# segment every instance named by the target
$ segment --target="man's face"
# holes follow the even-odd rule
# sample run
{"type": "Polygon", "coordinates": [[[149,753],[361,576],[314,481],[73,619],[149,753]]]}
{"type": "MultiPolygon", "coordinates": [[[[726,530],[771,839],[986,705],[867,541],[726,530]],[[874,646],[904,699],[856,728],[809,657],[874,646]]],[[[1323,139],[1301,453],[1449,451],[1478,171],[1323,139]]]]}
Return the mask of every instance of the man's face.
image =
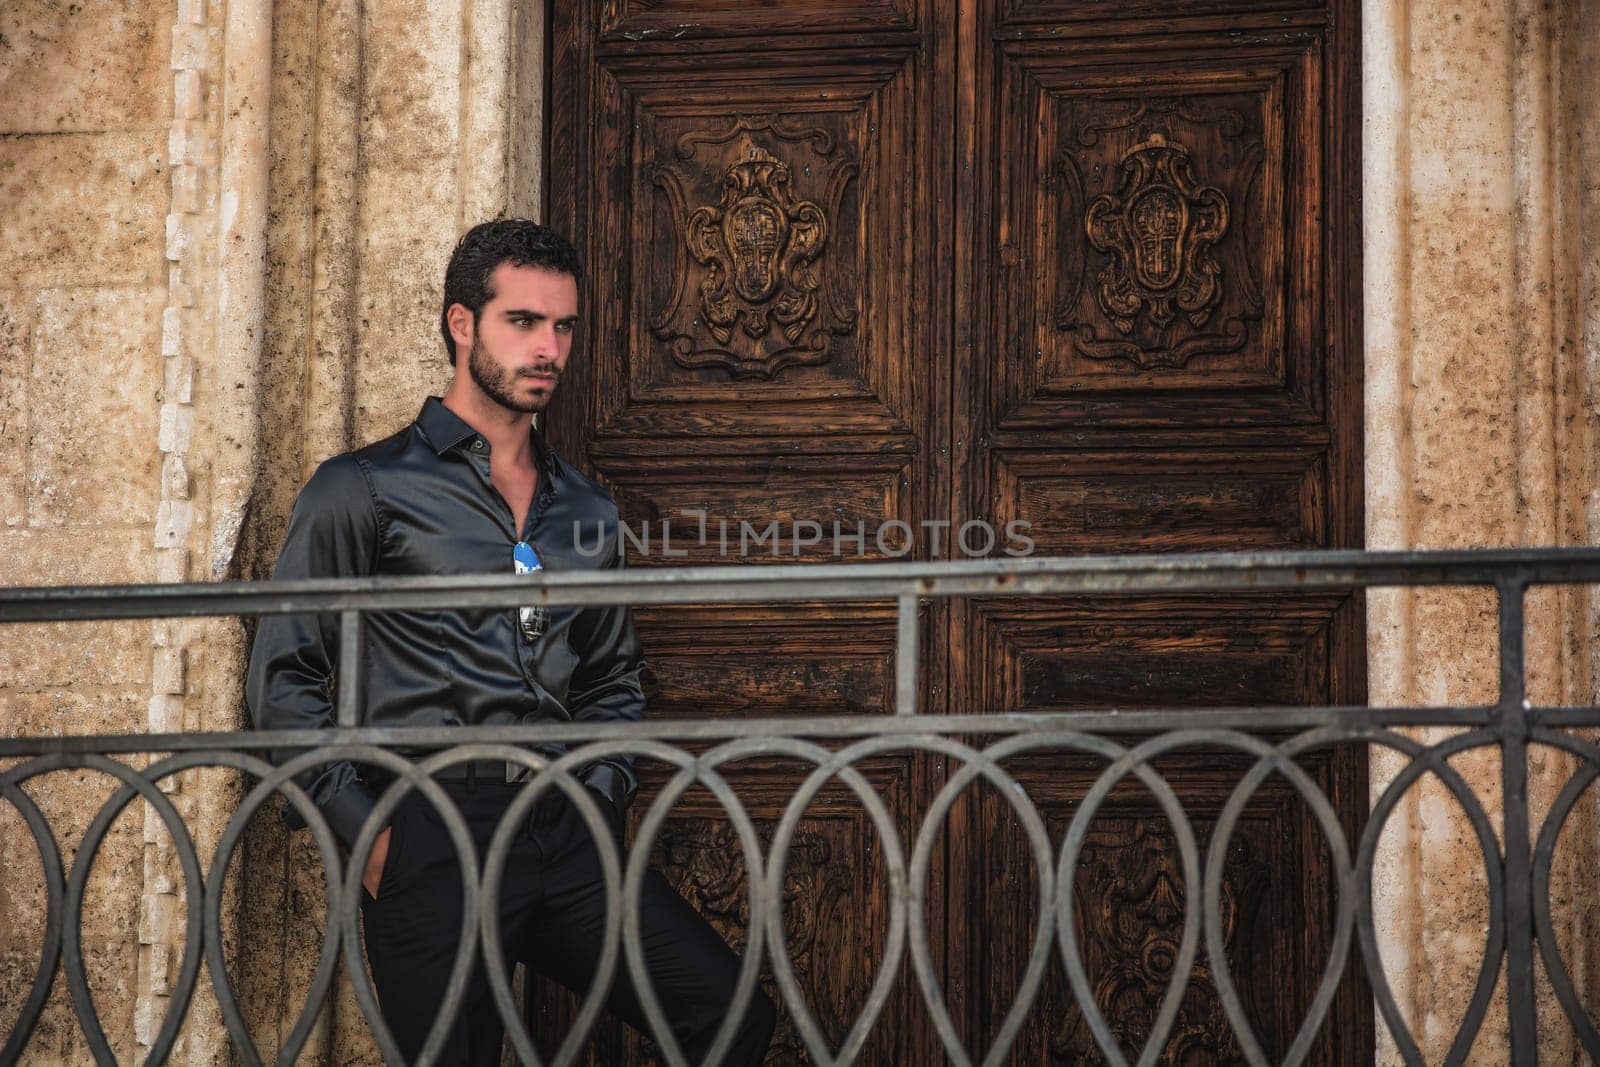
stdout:
{"type": "Polygon", "coordinates": [[[574,277],[539,267],[500,264],[491,275],[492,298],[483,308],[474,327],[467,369],[472,381],[491,401],[508,410],[520,413],[538,413],[548,405],[557,383],[566,366],[577,321],[578,295],[574,277]]]}

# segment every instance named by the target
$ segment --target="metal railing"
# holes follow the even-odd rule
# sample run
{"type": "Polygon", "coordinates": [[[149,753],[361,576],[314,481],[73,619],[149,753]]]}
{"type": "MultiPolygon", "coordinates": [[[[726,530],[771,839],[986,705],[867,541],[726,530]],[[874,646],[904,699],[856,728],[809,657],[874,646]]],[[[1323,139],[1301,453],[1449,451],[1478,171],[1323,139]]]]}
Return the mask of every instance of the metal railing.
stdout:
{"type": "Polygon", "coordinates": [[[1378,840],[1402,797],[1424,775],[1433,775],[1457,801],[1481,849],[1489,906],[1482,965],[1446,1062],[1463,1062],[1481,1029],[1497,983],[1504,981],[1512,1063],[1537,1061],[1538,1025],[1534,952],[1581,1047],[1600,1062],[1600,1035],[1584,1009],[1556,942],[1550,899],[1551,862],[1562,826],[1600,770],[1600,751],[1586,731],[1600,725],[1600,707],[1530,707],[1524,696],[1524,595],[1531,585],[1600,582],[1600,550],[1512,550],[1414,553],[1313,552],[551,573],[511,581],[498,576],[0,590],[0,622],[337,612],[341,618],[337,726],[325,730],[3,738],[0,793],[27,821],[43,868],[49,918],[34,981],[0,1053],[6,1063],[22,1054],[60,970],[94,1056],[115,1062],[90,994],[79,933],[89,867],[114,818],[138,796],[156,810],[175,844],[186,892],[184,948],[167,1016],[150,1046],[153,1063],[169,1056],[205,963],[226,1025],[244,1061],[259,1062],[223,959],[221,905],[225,873],[252,814],[278,793],[309,823],[329,886],[329,924],[304,1010],[280,1046],[278,1062],[292,1062],[305,1042],[343,954],[361,1007],[386,1058],[398,1056],[361,961],[358,909],[366,855],[406,792],[417,788],[437,809],[458,851],[467,914],[449,986],[423,1060],[438,1050],[478,958],[519,1058],[541,1062],[513,997],[500,946],[496,907],[511,831],[551,789],[567,795],[601,847],[608,920],[598,972],[553,1062],[570,1063],[579,1055],[619,966],[630,976],[666,1061],[685,1062],[642,961],[636,904],[652,848],[677,799],[696,784],[725,807],[747,866],[750,924],[736,993],[709,1061],[727,1048],[766,961],[792,1021],[816,1063],[852,1063],[885,1010],[906,959],[950,1062],[969,1063],[929,949],[926,893],[936,834],[960,794],[983,779],[1001,790],[1021,824],[1035,865],[1039,911],[1021,984],[982,1061],[1002,1063],[1036,1001],[1051,956],[1058,953],[1076,1003],[1108,1063],[1156,1062],[1202,949],[1240,1050],[1252,1065],[1270,1062],[1233,982],[1220,914],[1224,859],[1246,804],[1269,777],[1278,776],[1299,793],[1325,838],[1337,891],[1330,950],[1307,1015],[1279,1062],[1300,1063],[1311,1052],[1356,944],[1383,1020],[1407,1063],[1424,1061],[1381,968],[1370,893],[1378,840]],[[1492,586],[1499,600],[1499,698],[1491,705],[1452,707],[1276,707],[932,716],[917,714],[918,604],[921,598],[1326,590],[1439,585],[1492,586]],[[835,601],[898,601],[895,715],[439,728],[357,727],[361,614],[394,609],[493,609],[519,606],[835,601]],[[1089,826],[1116,786],[1131,776],[1144,784],[1171,825],[1186,889],[1181,939],[1164,1000],[1142,1050],[1125,1050],[1095,1001],[1074,926],[1074,882],[1089,826]],[[838,1048],[831,1048],[806,1001],[784,941],[782,893],[789,850],[808,803],[835,778],[852,790],[879,833],[888,882],[888,924],[876,980],[838,1048]],[[1339,811],[1297,760],[1338,743],[1389,748],[1408,761],[1378,797],[1357,840],[1348,840],[1339,811]],[[511,805],[481,865],[466,824],[430,773],[479,758],[523,763],[535,774],[511,805]],[[603,814],[573,770],[623,751],[674,769],[640,820],[627,854],[611,846],[603,814]],[[346,859],[293,774],[347,758],[394,774],[346,859]],[[161,779],[197,767],[230,767],[255,779],[206,867],[161,779]],[[91,822],[68,872],[49,825],[22,785],[64,767],[97,770],[123,782],[91,822]],[[1023,753],[1081,753],[1106,762],[1059,842],[1002,761],[1023,753]],[[1200,745],[1233,750],[1250,760],[1202,845],[1176,792],[1154,765],[1161,756],[1200,745]],[[886,804],[856,765],[884,752],[931,752],[955,763],[913,836],[903,840],[886,804]],[[723,768],[751,755],[791,758],[815,767],[794,792],[767,848],[723,768]],[[1531,745],[1568,752],[1578,766],[1540,826],[1531,825],[1526,782],[1531,745]],[[1449,759],[1474,749],[1497,749],[1502,761],[1501,832],[1449,759]],[[1411,727],[1453,727],[1430,744],[1402,732],[1411,727]],[[253,754],[266,749],[302,751],[279,766],[253,754]],[[557,760],[533,750],[550,742],[573,746],[557,760]],[[114,757],[166,753],[140,767],[114,757]],[[438,750],[416,763],[396,753],[438,750]]]}

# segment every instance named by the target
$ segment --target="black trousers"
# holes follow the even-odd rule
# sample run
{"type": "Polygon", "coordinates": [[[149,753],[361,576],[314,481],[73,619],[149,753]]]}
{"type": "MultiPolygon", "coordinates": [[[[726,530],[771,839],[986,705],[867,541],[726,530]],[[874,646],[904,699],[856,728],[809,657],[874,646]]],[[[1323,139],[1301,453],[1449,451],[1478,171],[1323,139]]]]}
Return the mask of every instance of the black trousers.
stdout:
{"type": "MultiPolygon", "coordinates": [[[[368,959],[384,1018],[408,1063],[420,1052],[443,998],[461,928],[462,890],[459,864],[441,817],[414,791],[399,806],[392,821],[389,850],[376,899],[363,894],[363,932],[368,959]]],[[[544,796],[512,843],[502,884],[501,933],[508,962],[515,960],[581,994],[588,992],[603,940],[607,907],[599,858],[586,823],[563,794],[544,796]]],[[[702,1062],[727,1011],[738,974],[739,958],[653,867],[646,876],[640,903],[644,953],[654,990],[690,1063],[702,1062]]],[[[466,997],[439,1063],[499,1065],[504,1030],[480,963],[471,976],[466,997]]],[[[520,786],[481,780],[475,784],[443,782],[471,828],[481,859],[504,811],[520,786]]],[[[758,1064],[769,1044],[775,1020],[773,1005],[759,989],[752,998],[724,1065],[758,1064]]],[[[621,960],[606,1003],[608,1010],[646,1033],[649,1027],[621,960]]]]}

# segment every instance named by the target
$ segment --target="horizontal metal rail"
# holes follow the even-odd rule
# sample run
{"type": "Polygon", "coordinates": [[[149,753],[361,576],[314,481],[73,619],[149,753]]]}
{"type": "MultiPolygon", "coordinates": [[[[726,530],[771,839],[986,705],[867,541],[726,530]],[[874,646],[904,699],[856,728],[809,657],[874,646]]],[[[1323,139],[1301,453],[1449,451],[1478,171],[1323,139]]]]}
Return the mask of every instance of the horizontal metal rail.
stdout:
{"type": "Polygon", "coordinates": [[[505,608],[534,603],[547,606],[894,600],[905,594],[923,597],[1344,589],[1382,586],[1550,584],[1600,581],[1600,549],[1510,549],[1436,552],[1335,551],[1188,554],[823,565],[753,565],[529,574],[392,577],[185,584],[0,588],[0,623],[10,622],[359,611],[505,608]]]}
{"type": "Polygon", "coordinates": [[[1482,1028],[1497,983],[1506,989],[1512,1062],[1536,1063],[1540,1019],[1534,997],[1535,950],[1582,1049],[1600,1062],[1600,1039],[1556,944],[1550,878],[1559,832],[1600,773],[1600,707],[1529,708],[1524,699],[1523,598],[1529,585],[1600,581],[1600,550],[1512,550],[1488,552],[1312,552],[929,563],[694,568],[614,573],[0,590],[0,623],[294,612],[339,613],[344,634],[358,633],[360,614],[388,610],[509,608],[524,605],[889,601],[897,604],[896,714],[817,718],[432,728],[356,727],[357,657],[340,656],[341,726],[319,730],[0,738],[0,793],[27,821],[44,874],[48,921],[33,985],[0,1049],[4,1063],[21,1058],[60,971],[94,1056],[115,1062],[88,988],[80,932],[88,870],[116,815],[141,796],[171,834],[184,878],[186,938],[168,1013],[150,1047],[153,1062],[169,1055],[204,966],[241,1059],[260,1062],[223,959],[221,909],[227,868],[254,813],[277,796],[310,825],[329,890],[327,937],[301,1014],[276,1051],[278,1063],[295,1060],[344,958],[380,1050],[398,1058],[360,955],[361,873],[377,835],[412,790],[437,809],[457,850],[468,919],[424,1061],[437,1053],[475,967],[485,967],[498,1011],[523,1062],[541,1062],[510,991],[496,910],[510,839],[542,797],[563,792],[600,845],[609,920],[598,972],[553,1062],[572,1063],[581,1053],[611,981],[624,972],[638,990],[653,1036],[668,1063],[686,1062],[642,956],[637,903],[652,850],[678,799],[700,785],[724,806],[747,869],[750,924],[737,991],[707,1062],[725,1052],[766,968],[788,1018],[816,1063],[854,1063],[874,1034],[906,963],[951,1063],[1005,1062],[1056,956],[1100,1052],[1110,1064],[1153,1063],[1161,1056],[1201,951],[1242,1058],[1252,1064],[1304,1062],[1356,952],[1404,1061],[1424,1062],[1378,958],[1371,890],[1379,838],[1407,792],[1427,774],[1452,795],[1479,849],[1490,903],[1482,965],[1445,1062],[1463,1063],[1482,1028]],[[1224,590],[1327,590],[1448,584],[1492,586],[1500,603],[1500,694],[1493,705],[1424,708],[1282,707],[917,715],[917,601],[925,597],[1179,593],[1224,590]],[[1235,986],[1222,909],[1223,863],[1247,804],[1269,777],[1287,782],[1308,808],[1331,856],[1337,892],[1328,956],[1305,1019],[1271,1059],[1235,986]],[[1009,802],[1027,840],[1040,910],[1021,984],[986,1049],[967,1049],[948,1011],[929,938],[927,888],[936,839],[957,799],[981,780],[1009,802]],[[1171,983],[1141,1049],[1125,1049],[1095,998],[1074,923],[1078,866],[1091,824],[1117,787],[1136,780],[1161,807],[1179,851],[1186,908],[1171,983]],[[812,799],[835,780],[852,790],[878,833],[888,919],[876,977],[857,1016],[842,1033],[824,1032],[784,943],[783,884],[795,833],[812,799]],[[1342,746],[1389,749],[1404,758],[1355,840],[1301,758],[1342,746]],[[522,763],[531,773],[482,857],[455,805],[431,775],[477,758],[522,763]],[[346,759],[393,777],[347,857],[295,776],[346,759]],[[100,772],[123,783],[93,818],[68,871],[53,832],[24,784],[68,767],[100,772]],[[213,854],[203,858],[161,780],[194,767],[225,767],[243,774],[248,789],[213,854]],[[576,769],[621,752],[665,769],[666,783],[641,814],[631,846],[621,847],[576,769]],[[1105,764],[1058,840],[1004,761],[1028,754],[1076,754],[1105,764]],[[1204,841],[1160,768],[1160,757],[1198,746],[1238,754],[1238,779],[1204,841]],[[951,768],[929,810],[901,826],[859,765],[888,753],[934,753],[951,768]],[[730,771],[746,761],[776,758],[810,764],[765,843],[730,771]],[[1543,821],[1533,826],[1526,801],[1529,752],[1566,752],[1577,768],[1543,821]],[[1503,761],[1500,811],[1488,811],[1449,761],[1461,753],[1492,749],[1503,761]],[[1417,740],[1409,727],[1452,727],[1417,740]],[[139,765],[112,757],[167,754],[139,765]]]}

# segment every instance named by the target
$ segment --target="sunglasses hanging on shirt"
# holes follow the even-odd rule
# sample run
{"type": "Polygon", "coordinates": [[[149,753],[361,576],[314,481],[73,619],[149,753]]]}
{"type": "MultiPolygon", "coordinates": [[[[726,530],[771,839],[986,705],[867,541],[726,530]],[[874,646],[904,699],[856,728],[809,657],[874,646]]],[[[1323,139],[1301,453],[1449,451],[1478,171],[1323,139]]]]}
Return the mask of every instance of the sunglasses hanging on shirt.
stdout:
{"type": "MultiPolygon", "coordinates": [[[[549,612],[541,606],[522,606],[517,609],[518,627],[523,639],[529,642],[537,641],[548,630],[549,612]]],[[[520,540],[513,548],[514,574],[522,575],[543,571],[542,562],[535,546],[520,540]]]]}

